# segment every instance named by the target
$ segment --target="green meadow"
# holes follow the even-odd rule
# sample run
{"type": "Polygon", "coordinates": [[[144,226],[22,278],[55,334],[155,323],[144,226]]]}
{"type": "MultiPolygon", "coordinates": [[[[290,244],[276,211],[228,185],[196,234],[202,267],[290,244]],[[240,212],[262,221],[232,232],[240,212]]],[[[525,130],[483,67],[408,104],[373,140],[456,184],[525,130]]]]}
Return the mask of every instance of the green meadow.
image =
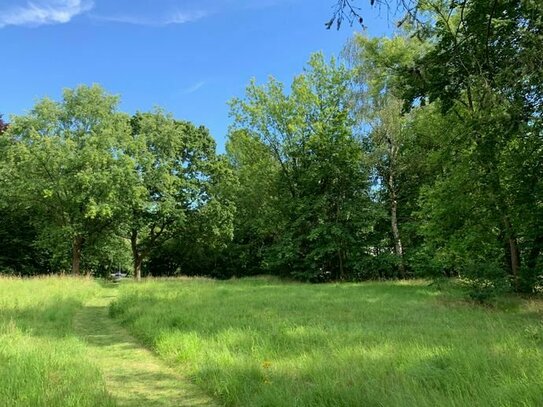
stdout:
{"type": "Polygon", "coordinates": [[[145,344],[174,366],[186,373],[196,383],[226,406],[543,406],[543,327],[539,305],[535,302],[505,301],[492,308],[465,303],[454,291],[443,292],[427,282],[305,285],[294,283],[283,283],[273,279],[245,279],[222,282],[201,279],[159,280],[121,286],[118,299],[110,313],[145,344]]]}
{"type": "Polygon", "coordinates": [[[86,300],[98,294],[100,286],[90,279],[51,277],[28,279],[2,278],[0,280],[0,406],[38,407],[67,406],[114,406],[115,404],[106,391],[105,383],[99,370],[88,357],[85,344],[74,335],[72,324],[73,318],[86,300]]]}
{"type": "Polygon", "coordinates": [[[192,394],[178,400],[203,400],[199,405],[264,406],[543,406],[543,305],[539,300],[503,299],[493,306],[481,306],[465,301],[455,288],[432,285],[426,281],[307,285],[268,278],[252,278],[222,281],[195,278],[146,280],[140,283],[124,282],[115,287],[89,279],[51,277],[32,279],[0,278],[0,406],[105,406],[168,405],[167,398],[153,397],[152,390],[167,387],[192,394]],[[129,374],[133,367],[152,370],[146,380],[129,374]],[[121,387],[109,380],[122,374],[121,387]],[[134,396],[139,387],[145,399],[134,396]],[[97,304],[111,304],[101,312],[97,304]]]}

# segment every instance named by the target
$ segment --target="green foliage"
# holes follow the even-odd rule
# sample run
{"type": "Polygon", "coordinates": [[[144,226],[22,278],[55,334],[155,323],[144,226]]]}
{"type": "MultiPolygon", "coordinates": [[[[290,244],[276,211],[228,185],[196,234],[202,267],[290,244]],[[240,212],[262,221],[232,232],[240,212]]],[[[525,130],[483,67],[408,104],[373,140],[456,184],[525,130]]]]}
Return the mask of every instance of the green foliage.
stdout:
{"type": "Polygon", "coordinates": [[[71,270],[77,274],[81,269],[99,275],[107,275],[113,271],[132,269],[138,277],[144,259],[171,239],[176,239],[176,251],[188,242],[197,242],[200,246],[215,250],[231,238],[233,209],[227,186],[234,181],[225,159],[215,156],[215,143],[205,128],[178,121],[158,110],[152,113],[138,113],[131,120],[127,115],[117,112],[118,98],[108,94],[98,86],[88,87],[83,86],[73,90],[66,90],[60,103],[44,99],[26,116],[14,117],[9,128],[0,140],[0,213],[6,218],[0,227],[0,235],[5,241],[0,250],[0,268],[10,273],[27,274],[71,270]]]}
{"type": "Polygon", "coordinates": [[[543,99],[543,82],[538,51],[542,45],[541,4],[533,1],[469,1],[462,2],[414,1],[411,17],[418,17],[416,23],[403,26],[409,36],[371,39],[358,34],[350,43],[346,53],[353,65],[358,85],[354,93],[361,119],[369,122],[372,127],[368,144],[376,159],[374,166],[378,178],[380,197],[397,212],[398,231],[394,236],[397,244],[401,235],[407,268],[417,274],[441,276],[460,275],[470,279],[474,285],[485,284],[502,289],[510,283],[517,291],[532,292],[538,285],[543,240],[540,229],[541,173],[541,115],[538,107],[543,99]],[[399,101],[409,108],[409,113],[389,108],[399,101]]]}
{"type": "MultiPolygon", "coordinates": [[[[271,222],[253,232],[268,246],[262,255],[265,266],[273,272],[310,280],[327,274],[335,279],[347,277],[348,271],[345,267],[361,238],[372,229],[372,205],[369,194],[369,169],[365,162],[362,145],[354,133],[355,120],[350,113],[349,84],[352,76],[347,69],[333,61],[326,63],[322,55],[316,54],[310,60],[306,72],[295,79],[288,94],[284,92],[283,85],[273,79],[263,87],[253,83],[247,88],[245,100],[235,99],[231,103],[235,129],[240,129],[233,136],[230,152],[232,161],[238,164],[242,188],[247,188],[260,196],[260,206],[271,208],[266,213],[271,215],[271,222]],[[256,170],[257,177],[265,176],[268,180],[263,184],[257,179],[247,179],[247,168],[261,168],[266,162],[243,154],[243,143],[264,150],[263,159],[274,163],[263,172],[256,170]],[[274,211],[273,206],[279,209],[279,213],[274,211]]],[[[246,229],[246,239],[252,233],[246,229]]]]}
{"type": "MultiPolygon", "coordinates": [[[[538,67],[538,50],[543,44],[541,15],[543,11],[539,2],[495,1],[453,3],[447,13],[435,3],[428,3],[428,10],[435,18],[435,24],[423,33],[434,45],[433,49],[417,60],[414,67],[403,67],[403,94],[410,101],[438,101],[446,121],[441,129],[448,134],[442,141],[443,146],[441,156],[443,172],[435,184],[426,186],[423,196],[424,230],[429,242],[450,260],[456,257],[456,266],[474,262],[482,266],[471,268],[484,270],[485,263],[509,272],[515,290],[533,291],[538,273],[536,265],[541,254],[540,212],[541,190],[539,183],[541,171],[541,115],[538,106],[543,97],[543,78],[538,67]]],[[[486,272],[482,271],[477,274],[483,279],[486,272]]],[[[492,274],[503,276],[504,272],[492,274]]]]}
{"type": "Polygon", "coordinates": [[[0,218],[2,221],[0,224],[0,256],[0,274],[17,275],[29,275],[44,274],[51,271],[50,258],[47,249],[41,249],[34,244],[37,238],[37,229],[32,223],[32,213],[18,211],[7,204],[5,195],[8,191],[4,190],[0,195],[0,218]]]}
{"type": "MultiPolygon", "coordinates": [[[[82,248],[86,244],[91,244],[108,229],[112,221],[122,209],[120,204],[123,191],[121,187],[127,165],[122,149],[129,139],[129,130],[127,117],[116,112],[118,98],[107,94],[98,86],[65,90],[62,102],[54,102],[47,99],[41,100],[27,116],[14,117],[7,132],[8,142],[4,152],[5,164],[2,184],[7,190],[9,205],[18,212],[30,211],[33,215],[31,221],[37,232],[36,246],[53,250],[52,257],[64,260],[72,248],[72,271],[79,272],[82,248]]],[[[61,262],[56,266],[62,268],[65,263],[61,262]]]]}
{"type": "Polygon", "coordinates": [[[233,240],[223,254],[222,277],[235,275],[244,276],[261,273],[266,264],[263,264],[265,251],[279,233],[283,220],[278,201],[280,194],[280,166],[267,146],[259,138],[252,136],[248,131],[231,131],[226,147],[226,156],[237,180],[231,187],[230,195],[232,196],[236,210],[233,228],[233,240]]]}
{"type": "MultiPolygon", "coordinates": [[[[231,237],[232,208],[227,197],[220,191],[230,182],[232,177],[224,161],[216,156],[214,141],[204,127],[196,127],[190,123],[177,121],[160,111],[152,113],[138,113],[132,119],[132,141],[128,153],[133,160],[133,168],[127,180],[127,193],[124,203],[125,210],[123,227],[131,241],[134,260],[134,274],[139,277],[142,261],[169,240],[175,239],[177,243],[175,250],[182,250],[185,241],[189,241],[193,247],[201,244],[210,248],[231,237]]],[[[166,255],[163,249],[160,255],[166,255]]],[[[193,254],[183,253],[189,257],[193,254]]]]}
{"type": "Polygon", "coordinates": [[[414,253],[420,248],[420,233],[413,214],[418,208],[417,200],[421,187],[433,176],[434,170],[423,172],[424,166],[427,161],[428,147],[435,143],[427,134],[428,127],[419,135],[415,126],[423,109],[415,109],[408,113],[403,111],[405,101],[401,99],[402,78],[397,73],[398,69],[413,65],[416,58],[427,52],[429,45],[412,38],[399,35],[392,38],[369,38],[358,33],[348,44],[344,52],[351,64],[355,79],[355,86],[352,91],[357,116],[362,123],[367,123],[368,131],[365,143],[368,150],[374,179],[375,198],[380,206],[381,218],[378,224],[379,237],[375,244],[379,256],[371,259],[362,265],[359,275],[372,275],[380,278],[398,276],[404,278],[410,274],[422,275],[420,265],[412,263],[414,253]]]}

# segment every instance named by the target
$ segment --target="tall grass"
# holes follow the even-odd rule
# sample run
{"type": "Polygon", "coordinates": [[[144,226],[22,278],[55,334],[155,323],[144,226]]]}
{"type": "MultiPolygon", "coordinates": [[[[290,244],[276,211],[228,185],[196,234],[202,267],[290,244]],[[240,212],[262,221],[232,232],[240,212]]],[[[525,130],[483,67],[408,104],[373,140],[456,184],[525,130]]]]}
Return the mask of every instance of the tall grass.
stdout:
{"type": "Polygon", "coordinates": [[[500,310],[480,307],[451,299],[424,283],[378,283],[327,285],[287,284],[272,280],[249,279],[237,281],[217,282],[208,280],[148,281],[141,284],[129,283],[121,286],[119,300],[111,307],[112,315],[121,321],[139,338],[191,377],[197,383],[228,406],[543,406],[543,328],[537,302],[530,307],[524,303],[500,310]]]}
{"type": "Polygon", "coordinates": [[[107,393],[100,373],[86,357],[84,344],[73,336],[72,325],[72,318],[86,299],[94,295],[101,288],[90,279],[81,279],[57,277],[28,279],[0,278],[0,406],[38,407],[75,406],[111,406],[113,403],[107,393]]]}

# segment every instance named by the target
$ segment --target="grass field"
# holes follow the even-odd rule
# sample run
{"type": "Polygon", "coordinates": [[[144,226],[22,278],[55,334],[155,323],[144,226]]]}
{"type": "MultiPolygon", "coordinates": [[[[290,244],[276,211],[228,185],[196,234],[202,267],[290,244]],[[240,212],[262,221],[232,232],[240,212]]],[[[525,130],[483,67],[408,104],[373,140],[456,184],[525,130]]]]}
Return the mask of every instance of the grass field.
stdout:
{"type": "Polygon", "coordinates": [[[506,302],[507,306],[492,309],[468,304],[450,294],[444,294],[426,282],[345,284],[341,285],[305,285],[258,279],[219,282],[201,279],[147,281],[141,284],[121,285],[119,298],[110,312],[136,336],[223,403],[230,406],[543,406],[543,328],[539,303],[526,301],[506,302]]]}
{"type": "Polygon", "coordinates": [[[13,407],[98,406],[113,406],[114,404],[106,392],[103,379],[100,372],[87,357],[85,345],[73,335],[72,319],[85,300],[95,295],[100,288],[93,280],[54,277],[27,280],[0,278],[0,405],[13,407]]]}
{"type": "Polygon", "coordinates": [[[205,405],[206,399],[191,391],[186,376],[216,401],[229,406],[543,406],[543,304],[538,300],[505,300],[493,309],[466,303],[451,288],[441,291],[425,282],[306,285],[261,278],[221,282],[202,279],[151,280],[141,283],[122,283],[119,288],[105,288],[91,279],[53,278],[25,279],[0,278],[0,406],[145,406],[136,390],[157,405],[169,406],[166,395],[178,390],[205,405]],[[180,374],[169,373],[143,349],[144,345],[154,350],[180,374]],[[110,308],[111,319],[95,305],[107,297],[117,299],[110,308]],[[106,391],[106,380],[124,376],[123,386],[113,385],[117,392],[106,391]],[[139,368],[153,366],[153,372],[134,373],[130,363],[139,368]],[[119,324],[123,325],[139,340],[139,344],[126,336],[119,324]],[[140,362],[137,355],[146,355],[140,362]]]}

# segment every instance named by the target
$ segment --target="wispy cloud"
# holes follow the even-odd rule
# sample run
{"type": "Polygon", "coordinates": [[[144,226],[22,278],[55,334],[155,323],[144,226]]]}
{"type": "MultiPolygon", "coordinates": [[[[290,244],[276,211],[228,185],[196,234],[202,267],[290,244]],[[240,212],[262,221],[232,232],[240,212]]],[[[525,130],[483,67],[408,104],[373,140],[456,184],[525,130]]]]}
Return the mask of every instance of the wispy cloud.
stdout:
{"type": "Polygon", "coordinates": [[[88,11],[93,8],[94,4],[93,0],[37,0],[35,1],[27,1],[25,5],[21,6],[0,7],[0,28],[11,25],[14,26],[38,26],[48,24],[56,24],[67,23],[74,17],[88,11]]]}
{"type": "Polygon", "coordinates": [[[92,18],[102,21],[129,24],[151,26],[164,26],[174,24],[182,24],[195,21],[207,16],[211,13],[201,10],[194,11],[189,11],[185,12],[181,11],[176,11],[162,17],[150,17],[134,15],[114,15],[110,16],[92,15],[92,18]]]}
{"type": "Polygon", "coordinates": [[[257,10],[272,7],[290,0],[182,0],[156,0],[156,5],[151,12],[141,7],[133,7],[128,10],[104,11],[98,10],[90,16],[93,20],[115,23],[119,23],[157,27],[194,22],[213,15],[220,15],[227,11],[237,10],[252,9],[257,10]]]}
{"type": "MultiPolygon", "coordinates": [[[[273,6],[287,0],[187,0],[182,9],[172,0],[158,0],[153,13],[147,13],[140,7],[129,11],[119,10],[115,13],[93,13],[88,16],[94,19],[107,22],[160,27],[175,24],[183,24],[196,21],[212,15],[223,13],[227,10],[255,8],[259,9],[273,6]]],[[[86,13],[94,8],[95,0],[6,0],[0,0],[0,28],[7,26],[28,26],[32,27],[50,24],[57,24],[68,23],[76,16],[86,13]]],[[[117,5],[114,1],[107,5],[117,5]]]]}
{"type": "Polygon", "coordinates": [[[186,94],[191,94],[197,91],[203,87],[206,83],[205,81],[201,81],[199,82],[198,82],[185,89],[184,89],[183,93],[186,94]]]}

